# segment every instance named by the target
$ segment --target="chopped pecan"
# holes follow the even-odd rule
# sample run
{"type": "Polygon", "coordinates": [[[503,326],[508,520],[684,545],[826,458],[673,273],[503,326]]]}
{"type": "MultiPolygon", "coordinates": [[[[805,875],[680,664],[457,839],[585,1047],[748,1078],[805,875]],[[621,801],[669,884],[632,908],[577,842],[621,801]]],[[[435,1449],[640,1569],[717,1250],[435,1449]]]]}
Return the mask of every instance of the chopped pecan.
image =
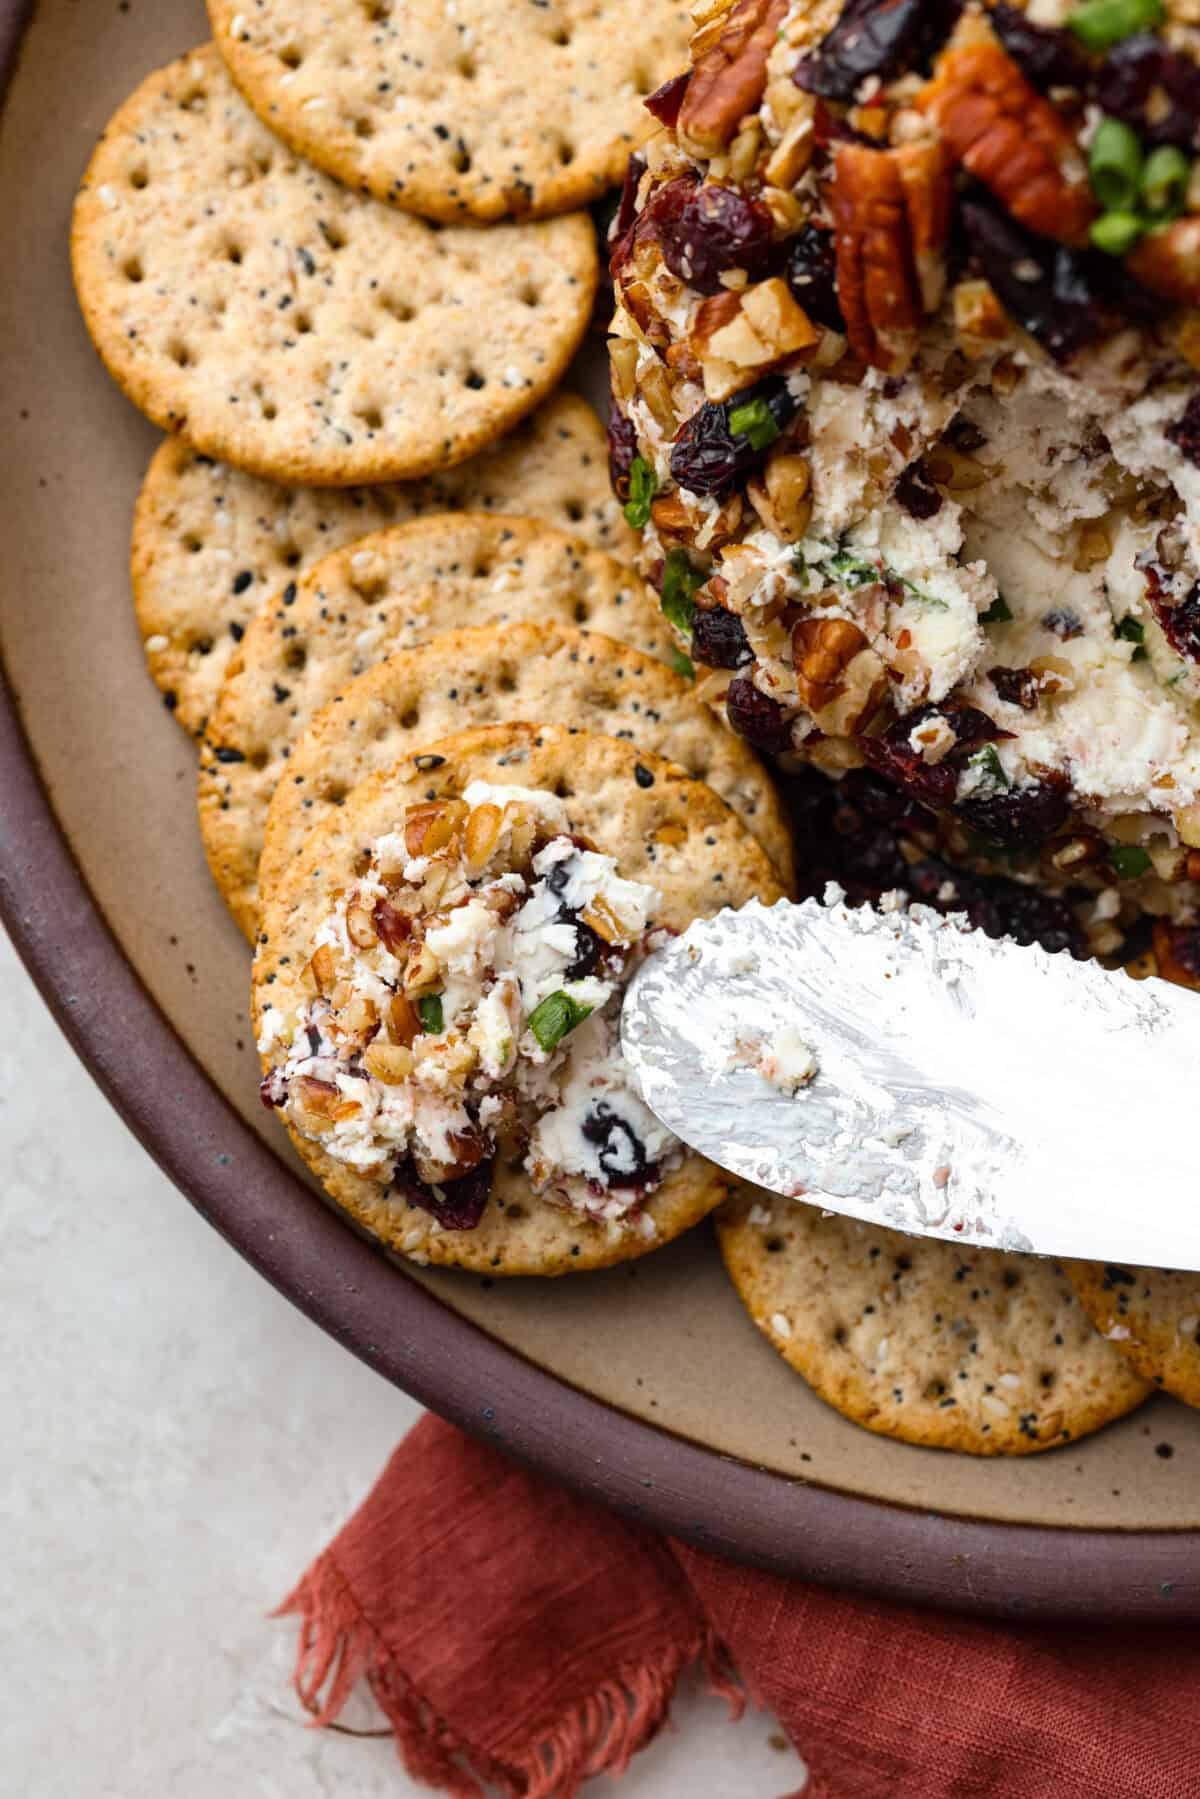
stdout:
{"type": "Polygon", "coordinates": [[[951,155],[992,192],[1012,216],[1035,233],[1068,244],[1084,243],[1095,211],[1085,165],[1069,125],[1026,79],[1015,61],[993,40],[962,43],[945,51],[916,103],[938,126],[951,155]]]}
{"type": "Polygon", "coordinates": [[[788,10],[789,0],[740,0],[730,12],[715,40],[698,55],[693,74],[678,115],[678,136],[685,149],[704,157],[721,151],[731,140],[742,118],[757,107],[765,90],[768,58],[778,31],[788,10]]]}
{"type": "Polygon", "coordinates": [[[890,152],[898,168],[903,189],[913,260],[924,312],[937,312],[944,294],[946,278],[944,248],[949,236],[953,195],[950,166],[943,147],[932,140],[901,145],[890,152]]]}
{"type": "Polygon", "coordinates": [[[651,518],[658,532],[671,538],[692,540],[694,533],[694,520],[678,491],[655,498],[651,506],[651,518]]]}
{"type": "Polygon", "coordinates": [[[1155,920],[1153,928],[1153,948],[1159,975],[1170,982],[1195,989],[1200,989],[1200,931],[1195,927],[1176,926],[1163,919],[1155,920]]]}
{"type": "Polygon", "coordinates": [[[813,509],[810,464],[805,457],[785,450],[773,456],[766,466],[762,477],[755,477],[748,484],[747,493],[756,511],[770,530],[785,542],[799,542],[806,536],[813,509]]]}
{"type": "Polygon", "coordinates": [[[907,245],[903,190],[894,160],[885,152],[843,142],[836,151],[833,211],[836,229],[837,293],[852,350],[866,362],[899,373],[908,366],[915,351],[919,319],[914,277],[907,245]]]}
{"type": "Polygon", "coordinates": [[[1134,276],[1153,292],[1167,299],[1186,305],[1200,305],[1200,216],[1192,215],[1179,219],[1164,229],[1147,234],[1127,259],[1127,266],[1134,276]]]}
{"type": "Polygon", "coordinates": [[[799,696],[819,727],[830,734],[840,735],[857,730],[879,706],[886,690],[886,672],[878,656],[868,647],[864,633],[852,621],[841,618],[803,618],[795,624],[792,635],[792,653],[799,696]]]}

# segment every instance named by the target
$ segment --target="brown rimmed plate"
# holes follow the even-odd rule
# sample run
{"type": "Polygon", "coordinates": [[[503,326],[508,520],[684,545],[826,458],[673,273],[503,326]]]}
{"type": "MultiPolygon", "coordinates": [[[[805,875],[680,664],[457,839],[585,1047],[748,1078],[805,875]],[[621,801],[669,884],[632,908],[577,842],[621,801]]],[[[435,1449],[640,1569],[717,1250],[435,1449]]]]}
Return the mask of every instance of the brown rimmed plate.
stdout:
{"type": "Polygon", "coordinates": [[[156,437],[109,383],[88,343],[71,294],[66,238],[73,191],[97,132],[141,75],[206,37],[199,0],[0,0],[0,77],[13,77],[0,130],[0,209],[8,255],[0,288],[0,645],[7,685],[0,697],[0,912],[51,1007],[105,1092],[159,1163],[218,1230],[315,1321],[400,1386],[470,1430],[610,1504],[712,1549],[815,1579],[932,1604],[1017,1615],[1200,1618],[1200,1416],[1162,1399],[1078,1448],[1019,1462],[981,1462],[905,1447],[858,1431],[819,1403],[752,1329],[726,1284],[707,1231],[628,1269],[541,1285],[405,1272],[364,1241],[306,1185],[257,1100],[257,1066],[246,1025],[247,951],[207,881],[193,816],[193,753],[146,677],[128,595],[127,552],[131,506],[156,437]]]}

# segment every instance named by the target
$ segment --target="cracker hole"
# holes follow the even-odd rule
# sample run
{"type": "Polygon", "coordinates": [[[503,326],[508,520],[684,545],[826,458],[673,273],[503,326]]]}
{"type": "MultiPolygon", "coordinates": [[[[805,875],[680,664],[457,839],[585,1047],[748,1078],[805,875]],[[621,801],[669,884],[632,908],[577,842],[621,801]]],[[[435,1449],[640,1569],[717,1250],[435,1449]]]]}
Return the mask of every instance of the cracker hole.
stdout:
{"type": "Polygon", "coordinates": [[[573,522],[579,522],[584,519],[586,510],[583,504],[577,499],[570,499],[565,502],[564,509],[569,520],[573,522]]]}
{"type": "Polygon", "coordinates": [[[465,80],[473,80],[477,72],[477,66],[474,58],[468,54],[463,54],[457,60],[456,66],[459,74],[465,80]]]}
{"type": "Polygon", "coordinates": [[[926,1401],[933,1401],[945,1397],[947,1390],[946,1384],[942,1379],[932,1378],[925,1386],[922,1396],[926,1401]]]}
{"type": "Polygon", "coordinates": [[[270,760],[269,751],[260,748],[249,756],[248,760],[251,767],[256,771],[260,772],[266,769],[270,760]]]}
{"type": "Polygon", "coordinates": [[[635,90],[639,96],[646,96],[652,91],[654,84],[651,77],[644,67],[639,66],[634,69],[633,80],[635,90]]]}
{"type": "Polygon", "coordinates": [[[134,284],[141,283],[145,277],[145,271],[140,258],[134,257],[126,260],[123,266],[122,272],[127,280],[134,284]]]}
{"type": "Polygon", "coordinates": [[[1057,1376],[1055,1371],[1049,1370],[1044,1370],[1039,1377],[1041,1389],[1048,1392],[1054,1389],[1056,1382],[1057,1376]]]}
{"type": "Polygon", "coordinates": [[[131,187],[137,190],[145,189],[149,184],[150,178],[148,170],[144,166],[140,166],[131,171],[129,178],[131,187]]]}
{"type": "Polygon", "coordinates": [[[374,734],[374,741],[381,744],[390,739],[392,735],[392,727],[390,722],[382,725],[378,728],[374,734]]]}
{"type": "Polygon", "coordinates": [[[847,1332],[844,1326],[839,1325],[834,1328],[832,1335],[832,1339],[834,1343],[840,1346],[846,1342],[847,1336],[847,1332]]]}
{"type": "Polygon", "coordinates": [[[496,687],[499,692],[511,694],[517,690],[517,682],[510,667],[503,667],[496,681],[496,687]]]}
{"type": "Polygon", "coordinates": [[[574,162],[576,155],[575,145],[564,142],[559,145],[558,157],[559,163],[563,166],[568,166],[574,162]]]}
{"type": "Polygon", "coordinates": [[[371,23],[377,23],[385,21],[389,18],[392,10],[390,0],[363,0],[363,8],[367,21],[371,23]]]}
{"type": "Polygon", "coordinates": [[[472,578],[478,580],[489,578],[493,571],[493,564],[487,558],[481,558],[476,563],[472,571],[472,578]]]}
{"type": "Polygon", "coordinates": [[[522,303],[531,308],[536,308],[541,302],[541,291],[531,282],[524,285],[519,296],[522,303]]]}
{"type": "Polygon", "coordinates": [[[381,410],[376,405],[356,410],[355,416],[362,420],[367,429],[373,432],[382,429],[384,421],[381,410]]]}
{"type": "Polygon", "coordinates": [[[505,1211],[508,1218],[512,1220],[522,1220],[526,1215],[525,1209],[519,1204],[514,1203],[506,1206],[505,1211]]]}
{"type": "Polygon", "coordinates": [[[558,798],[565,800],[573,796],[573,789],[571,785],[565,777],[560,777],[556,783],[553,791],[558,798]]]}
{"type": "Polygon", "coordinates": [[[369,118],[364,116],[355,119],[353,128],[355,136],[361,140],[367,140],[375,136],[375,126],[369,118]]]}
{"type": "Polygon", "coordinates": [[[320,789],[320,797],[323,802],[336,807],[341,806],[347,797],[348,789],[344,783],[334,780],[323,783],[320,789]]]}
{"type": "Polygon", "coordinates": [[[400,727],[405,730],[413,730],[419,722],[420,712],[418,707],[409,707],[400,717],[400,727]]]}
{"type": "Polygon", "coordinates": [[[355,856],[352,866],[355,877],[360,878],[366,875],[371,865],[372,853],[369,848],[364,848],[355,856]]]}
{"type": "Polygon", "coordinates": [[[454,170],[460,174],[469,172],[472,166],[472,158],[467,149],[460,143],[451,157],[451,163],[454,170]]]}
{"type": "Polygon", "coordinates": [[[575,603],[574,614],[575,621],[579,624],[585,623],[589,618],[591,614],[591,609],[586,601],[582,600],[575,603]]]}
{"type": "Polygon", "coordinates": [[[240,266],[243,261],[243,249],[238,243],[230,243],[226,245],[225,252],[226,259],[235,266],[240,266]]]}
{"type": "Polygon", "coordinates": [[[285,658],[286,667],[293,672],[299,672],[305,668],[307,661],[306,648],[302,645],[293,644],[289,648],[285,658]]]}
{"type": "Polygon", "coordinates": [[[776,1235],[766,1239],[765,1245],[766,1251],[771,1254],[779,1254],[784,1248],[784,1240],[776,1235]]]}
{"type": "Polygon", "coordinates": [[[186,550],[192,554],[197,554],[204,548],[203,540],[197,536],[189,534],[183,538],[183,543],[186,550]]]}
{"type": "Polygon", "coordinates": [[[405,301],[389,296],[385,296],[379,301],[384,310],[395,320],[402,323],[411,321],[415,315],[414,308],[405,301]]]}
{"type": "Polygon", "coordinates": [[[373,325],[355,323],[352,328],[355,335],[366,341],[374,341],[378,334],[373,325]]]}
{"type": "Polygon", "coordinates": [[[211,636],[202,635],[191,638],[187,645],[188,653],[203,656],[210,654],[214,646],[211,636]]]}
{"type": "Polygon", "coordinates": [[[188,346],[180,340],[172,339],[167,346],[167,353],[171,360],[180,368],[187,368],[192,364],[193,358],[188,346]]]}
{"type": "Polygon", "coordinates": [[[475,391],[483,389],[486,384],[486,377],[477,370],[471,369],[464,378],[464,386],[468,389],[475,391]]]}
{"type": "Polygon", "coordinates": [[[261,412],[263,419],[269,422],[275,420],[278,415],[278,409],[273,401],[267,400],[262,403],[261,412]]]}
{"type": "Polygon", "coordinates": [[[568,28],[561,26],[551,33],[550,42],[559,47],[565,47],[570,44],[572,35],[568,28]]]}
{"type": "Polygon", "coordinates": [[[339,226],[326,224],[322,221],[318,221],[319,228],[330,250],[337,252],[346,246],[347,240],[346,234],[339,226]]]}
{"type": "Polygon", "coordinates": [[[299,335],[310,334],[313,330],[313,322],[310,316],[302,313],[297,315],[294,322],[294,328],[299,335]]]}
{"type": "Polygon", "coordinates": [[[280,548],[279,553],[279,559],[285,568],[292,569],[298,567],[302,559],[302,554],[299,548],[293,544],[289,544],[280,548]]]}
{"type": "Polygon", "coordinates": [[[298,70],[304,62],[304,55],[298,46],[288,45],[278,52],[280,62],[290,70],[298,70]]]}

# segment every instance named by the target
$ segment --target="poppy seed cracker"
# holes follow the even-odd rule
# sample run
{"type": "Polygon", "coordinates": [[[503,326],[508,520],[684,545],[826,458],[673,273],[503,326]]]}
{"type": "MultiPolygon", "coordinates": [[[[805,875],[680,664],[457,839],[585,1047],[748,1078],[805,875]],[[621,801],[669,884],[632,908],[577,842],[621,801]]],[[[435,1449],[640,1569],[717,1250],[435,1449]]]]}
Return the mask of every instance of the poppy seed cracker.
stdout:
{"type": "Polygon", "coordinates": [[[270,798],[287,769],[291,745],[321,708],[357,676],[393,652],[465,625],[533,619],[589,626],[669,661],[672,635],[647,588],[625,565],[538,521],[462,513],[434,515],[360,539],[314,565],[304,580],[289,584],[256,615],[232,661],[205,734],[199,778],[200,823],[211,872],[244,932],[253,938],[257,915],[256,874],[270,798]]]}
{"type": "Polygon", "coordinates": [[[150,463],[135,510],[131,557],[134,601],[148,667],[178,722],[193,735],[202,733],[230,660],[260,604],[306,574],[315,561],[360,536],[424,513],[461,508],[538,517],[613,555],[624,556],[631,538],[609,484],[604,430],[591,407],[576,395],[559,391],[510,434],[466,462],[421,482],[341,489],[292,487],[264,481],[201,455],[177,437],[164,440],[150,463]]]}
{"type": "Polygon", "coordinates": [[[755,1324],[823,1400],[866,1429],[914,1444],[981,1455],[1025,1455],[1067,1444],[1134,1409],[1152,1390],[1092,1327],[1061,1268],[1053,1261],[901,1233],[822,1212],[815,1206],[761,1192],[732,1202],[717,1221],[725,1267],[755,1324]]]}
{"type": "Polygon", "coordinates": [[[356,0],[208,0],[212,30],[234,79],[265,123],[296,150],[350,185],[407,209],[443,220],[549,214],[586,204],[622,178],[628,156],[655,129],[642,98],[686,67],[692,23],[687,5],[670,0],[512,0],[466,0],[364,5],[356,0]]]}
{"type": "Polygon", "coordinates": [[[320,712],[292,749],[286,773],[274,791],[259,868],[260,897],[268,894],[300,850],[307,834],[369,774],[391,765],[426,741],[470,726],[515,721],[568,725],[618,738],[663,755],[712,787],[746,824],[781,871],[787,867],[790,850],[787,826],[769,774],[748,746],[722,727],[694,693],[691,683],[651,657],[605,636],[541,619],[448,631],[421,647],[399,652],[357,678],[320,712]]]}
{"type": "Polygon", "coordinates": [[[1200,1273],[1075,1260],[1065,1265],[1075,1293],[1098,1331],[1142,1376],[1193,1407],[1200,1406],[1200,1273]]]}
{"type": "MultiPolygon", "coordinates": [[[[316,934],[337,893],[351,883],[365,847],[393,829],[409,804],[460,797],[472,781],[555,792],[566,805],[569,827],[615,858],[623,879],[648,883],[660,894],[654,923],[680,931],[691,920],[758,896],[770,903],[781,895],[765,853],[712,790],[653,753],[604,735],[514,724],[476,729],[433,743],[363,782],[318,826],[271,896],[255,961],[253,998],[255,1035],[263,1043],[266,1008],[286,1018],[301,1012],[310,996],[305,975],[316,934]],[[637,778],[639,766],[655,776],[649,787],[637,778]]],[[[714,1165],[688,1152],[643,1202],[653,1232],[617,1228],[536,1197],[522,1163],[498,1157],[486,1209],[474,1229],[441,1229],[429,1211],[333,1157],[310,1138],[294,1134],[295,1146],[338,1204],[391,1248],[424,1264],[462,1267],[486,1275],[560,1275],[623,1262],[666,1243],[708,1214],[737,1184],[714,1165]]],[[[274,1041],[263,1053],[264,1072],[269,1076],[282,1050],[274,1041]]]]}
{"type": "Polygon", "coordinates": [[[509,429],[554,388],[587,327],[598,270],[593,228],[587,215],[496,228],[485,236],[469,228],[441,229],[351,192],[280,146],[244,103],[210,44],[148,77],[110,122],[91,159],[73,212],[72,259],[78,296],[93,343],[121,388],[157,424],[200,450],[269,480],[342,485],[415,478],[462,461],[509,429]]]}

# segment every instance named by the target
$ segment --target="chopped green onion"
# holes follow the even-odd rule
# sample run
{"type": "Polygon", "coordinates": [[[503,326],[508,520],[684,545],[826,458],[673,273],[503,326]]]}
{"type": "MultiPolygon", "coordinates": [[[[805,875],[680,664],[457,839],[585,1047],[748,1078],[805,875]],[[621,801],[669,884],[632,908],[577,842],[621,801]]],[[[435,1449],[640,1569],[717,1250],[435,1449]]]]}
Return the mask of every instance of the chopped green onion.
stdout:
{"type": "Polygon", "coordinates": [[[826,571],[844,585],[852,588],[882,582],[883,576],[878,565],[861,557],[849,550],[844,549],[838,551],[826,564],[826,571]]]}
{"type": "Polygon", "coordinates": [[[445,1030],[442,997],[439,993],[420,998],[417,1002],[417,1009],[423,1033],[431,1035],[439,1035],[445,1030]]]}
{"type": "Polygon", "coordinates": [[[1164,10],[1161,0],[1083,0],[1068,16],[1066,23],[1089,50],[1101,52],[1118,42],[1137,33],[1153,29],[1163,22],[1164,10]]]}
{"type": "Polygon", "coordinates": [[[980,785],[986,795],[1005,790],[1011,786],[994,745],[986,744],[967,758],[967,767],[977,770],[981,776],[980,785]]]}
{"type": "Polygon", "coordinates": [[[1141,846],[1119,846],[1110,849],[1108,853],[1108,861],[1120,879],[1134,879],[1145,873],[1151,866],[1151,857],[1141,846]]]}
{"type": "Polygon", "coordinates": [[[1141,195],[1144,206],[1155,215],[1173,214],[1183,207],[1191,175],[1191,166],[1188,159],[1181,150],[1173,146],[1162,146],[1152,152],[1145,162],[1141,177],[1141,195]]]}
{"type": "Polygon", "coordinates": [[[1104,214],[1091,225],[1090,236],[1092,245],[1105,254],[1116,257],[1124,256],[1135,246],[1144,229],[1143,221],[1134,213],[1115,211],[1104,214]]]}
{"type": "Polygon", "coordinates": [[[1090,153],[1089,168],[1092,189],[1105,212],[1129,212],[1136,205],[1143,180],[1143,150],[1137,134],[1123,121],[1106,117],[1097,128],[1090,153]]]}
{"type": "Polygon", "coordinates": [[[1125,615],[1115,626],[1115,634],[1118,638],[1138,644],[1142,643],[1144,639],[1144,625],[1131,615],[1125,615]]]}
{"type": "Polygon", "coordinates": [[[591,1014],[593,1008],[575,1000],[563,990],[558,990],[542,1000],[531,1014],[528,1021],[529,1027],[542,1049],[547,1052],[552,1051],[564,1037],[591,1014]]]}
{"type": "Polygon", "coordinates": [[[623,510],[626,521],[634,529],[643,529],[649,520],[651,503],[657,487],[657,480],[653,468],[639,455],[634,458],[629,471],[629,498],[623,510]]]}
{"type": "Polygon", "coordinates": [[[792,551],[792,565],[801,582],[807,584],[808,574],[808,566],[806,557],[802,549],[798,547],[792,551]]]}
{"type": "Polygon", "coordinates": [[[675,672],[690,680],[695,678],[695,670],[691,659],[686,655],[675,645],[670,646],[671,665],[675,672]]]}
{"type": "Polygon", "coordinates": [[[668,621],[684,635],[690,635],[695,611],[694,592],[706,579],[705,573],[692,568],[685,551],[676,547],[670,551],[665,561],[660,598],[661,611],[668,621]]]}
{"type": "Polygon", "coordinates": [[[1002,594],[998,594],[991,606],[980,616],[980,623],[987,624],[1011,621],[1013,614],[1002,594]]]}
{"type": "Polygon", "coordinates": [[[929,608],[936,610],[948,610],[948,603],[934,595],[927,593],[905,577],[892,574],[893,578],[898,580],[901,586],[910,596],[929,608]]]}
{"type": "Polygon", "coordinates": [[[767,401],[763,398],[758,397],[731,408],[729,415],[729,429],[733,435],[746,437],[755,451],[765,449],[779,437],[780,432],[767,401]]]}

